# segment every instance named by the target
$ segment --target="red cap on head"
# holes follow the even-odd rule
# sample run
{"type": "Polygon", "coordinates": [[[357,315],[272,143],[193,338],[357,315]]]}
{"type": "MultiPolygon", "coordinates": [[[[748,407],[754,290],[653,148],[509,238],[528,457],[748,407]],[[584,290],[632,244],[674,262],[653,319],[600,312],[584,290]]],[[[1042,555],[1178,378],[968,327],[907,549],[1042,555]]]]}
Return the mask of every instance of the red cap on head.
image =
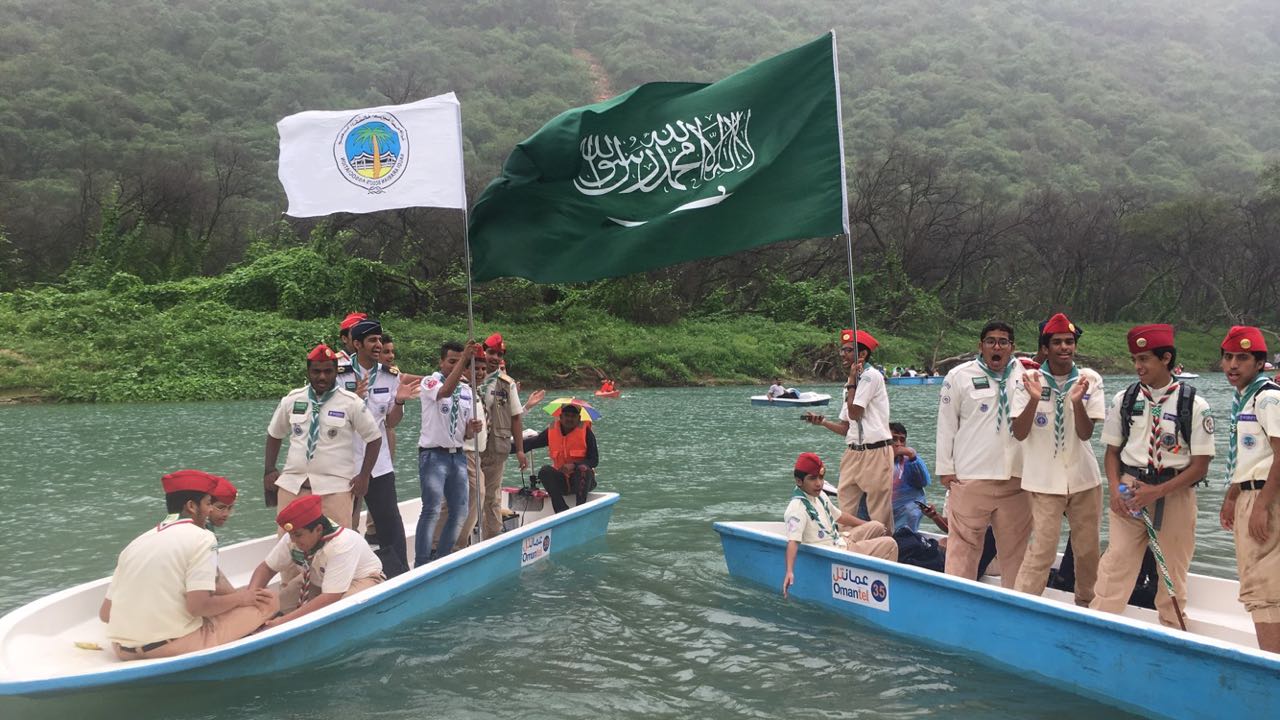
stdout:
{"type": "Polygon", "coordinates": [[[1050,318],[1045,324],[1041,331],[1043,335],[1051,335],[1059,333],[1070,333],[1079,336],[1080,330],[1068,318],[1064,313],[1057,313],[1050,318]]]}
{"type": "Polygon", "coordinates": [[[840,333],[840,343],[842,346],[854,343],[854,332],[850,329],[843,329],[840,333]]]}
{"type": "Polygon", "coordinates": [[[216,501],[229,505],[234,503],[238,494],[237,488],[229,481],[222,477],[218,477],[215,490],[211,493],[216,501]]]}
{"type": "Polygon", "coordinates": [[[200,492],[212,495],[217,487],[219,481],[224,479],[206,472],[188,469],[184,469],[162,476],[162,486],[166,494],[183,491],[191,491],[200,492]]]}
{"type": "Polygon", "coordinates": [[[313,348],[307,356],[307,360],[312,361],[336,360],[336,354],[326,345],[322,343],[313,348]]]}
{"type": "Polygon", "coordinates": [[[859,329],[856,334],[856,342],[867,347],[869,351],[874,351],[878,346],[878,341],[869,333],[859,329]]]}
{"type": "Polygon", "coordinates": [[[820,458],[817,454],[810,452],[804,452],[799,455],[796,461],[794,469],[808,475],[822,475],[824,467],[820,458]]]}
{"type": "Polygon", "coordinates": [[[499,333],[494,333],[483,342],[485,348],[499,351],[505,353],[505,344],[502,335],[499,333]]]}
{"type": "Polygon", "coordinates": [[[321,518],[323,514],[322,507],[322,498],[318,495],[306,495],[295,499],[277,514],[277,524],[287,532],[299,527],[303,527],[312,523],[321,518]]]}
{"type": "Polygon", "coordinates": [[[359,312],[351,312],[340,322],[340,330],[348,330],[361,321],[367,318],[367,314],[359,312]]]}
{"type": "Polygon", "coordinates": [[[1232,326],[1220,346],[1223,351],[1235,353],[1240,352],[1266,352],[1267,348],[1264,337],[1258,328],[1250,326],[1232,326]]]}
{"type": "Polygon", "coordinates": [[[1130,354],[1136,354],[1158,348],[1174,346],[1174,327],[1167,324],[1150,324],[1133,327],[1129,332],[1127,337],[1130,354]]]}

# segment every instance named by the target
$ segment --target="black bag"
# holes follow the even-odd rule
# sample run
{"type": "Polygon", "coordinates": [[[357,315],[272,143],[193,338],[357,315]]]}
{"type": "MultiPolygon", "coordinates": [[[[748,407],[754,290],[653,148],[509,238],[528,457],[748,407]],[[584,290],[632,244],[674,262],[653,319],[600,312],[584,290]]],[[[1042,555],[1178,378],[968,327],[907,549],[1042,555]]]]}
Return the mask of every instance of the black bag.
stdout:
{"type": "Polygon", "coordinates": [[[945,572],[945,555],[940,549],[937,541],[914,532],[905,526],[894,531],[893,537],[898,547],[898,562],[904,564],[920,567],[938,572],[945,572]]]}

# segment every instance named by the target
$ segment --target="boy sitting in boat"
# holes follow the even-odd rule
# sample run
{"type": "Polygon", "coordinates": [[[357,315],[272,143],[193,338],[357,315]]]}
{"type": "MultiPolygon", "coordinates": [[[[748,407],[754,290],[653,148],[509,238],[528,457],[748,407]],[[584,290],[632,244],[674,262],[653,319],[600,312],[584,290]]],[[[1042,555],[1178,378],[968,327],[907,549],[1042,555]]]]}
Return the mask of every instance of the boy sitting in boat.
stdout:
{"type": "Polygon", "coordinates": [[[784,514],[788,544],[786,552],[786,570],[782,590],[784,598],[794,581],[793,571],[800,543],[816,544],[843,549],[896,562],[898,555],[898,545],[881,522],[875,521],[863,521],[850,514],[839,511],[822,491],[824,481],[825,469],[821,459],[815,453],[805,452],[798,457],[794,469],[796,487],[784,514]],[[839,530],[838,525],[847,526],[848,530],[839,530]]]}
{"type": "Polygon", "coordinates": [[[263,562],[255,569],[249,585],[250,590],[264,588],[277,573],[288,571],[291,577],[280,590],[280,609],[284,614],[265,623],[265,627],[273,627],[318,610],[362,590],[372,587],[385,579],[381,562],[359,532],[341,526],[323,514],[321,496],[309,495],[295,499],[277,515],[277,523],[285,532],[263,562]]]}
{"type": "MultiPolygon", "coordinates": [[[[205,527],[216,536],[217,528],[222,528],[231,516],[238,491],[234,485],[224,478],[219,477],[212,496],[213,502],[205,527]]],[[[216,579],[216,594],[222,594],[235,591],[234,587],[219,568],[216,579]]]]}
{"type": "Polygon", "coordinates": [[[213,647],[247,636],[278,611],[279,603],[274,592],[259,588],[222,593],[215,593],[217,572],[216,537],[204,527],[211,511],[219,477],[198,470],[182,470],[162,477],[168,516],[160,523],[131,542],[120,555],[99,614],[116,654],[122,661],[170,657],[213,647]]]}

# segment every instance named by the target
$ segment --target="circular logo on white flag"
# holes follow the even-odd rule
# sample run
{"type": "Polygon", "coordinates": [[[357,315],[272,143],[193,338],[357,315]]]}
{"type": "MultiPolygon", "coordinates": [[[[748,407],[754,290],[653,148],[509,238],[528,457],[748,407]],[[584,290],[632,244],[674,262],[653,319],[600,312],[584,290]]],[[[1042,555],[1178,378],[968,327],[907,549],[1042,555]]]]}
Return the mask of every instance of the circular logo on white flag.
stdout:
{"type": "Polygon", "coordinates": [[[399,179],[407,168],[410,148],[408,135],[404,127],[394,115],[384,112],[373,112],[354,115],[336,136],[333,151],[337,168],[344,178],[353,184],[366,189],[371,194],[380,194],[399,179]]]}

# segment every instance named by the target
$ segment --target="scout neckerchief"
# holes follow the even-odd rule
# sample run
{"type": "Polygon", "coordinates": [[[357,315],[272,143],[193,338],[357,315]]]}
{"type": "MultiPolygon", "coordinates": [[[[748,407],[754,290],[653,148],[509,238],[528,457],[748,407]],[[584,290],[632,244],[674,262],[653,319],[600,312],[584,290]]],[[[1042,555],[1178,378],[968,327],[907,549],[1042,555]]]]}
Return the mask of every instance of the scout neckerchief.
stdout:
{"type": "Polygon", "coordinates": [[[311,408],[310,415],[310,426],[308,434],[306,456],[308,460],[312,459],[315,453],[319,435],[320,427],[319,421],[321,406],[331,398],[336,391],[336,385],[321,397],[317,397],[313,386],[308,384],[307,393],[311,408]]]}
{"type": "Polygon", "coordinates": [[[372,367],[363,378],[361,374],[362,370],[358,357],[353,360],[351,367],[357,379],[358,380],[367,378],[366,387],[366,394],[363,403],[367,406],[372,393],[373,387],[377,379],[379,367],[379,363],[375,360],[372,367]]]}
{"type": "Polygon", "coordinates": [[[1242,392],[1237,390],[1234,394],[1231,414],[1227,477],[1229,483],[1233,480],[1237,457],[1238,424],[1240,415],[1259,390],[1268,382],[1268,378],[1260,373],[1242,392]]]}
{"type": "Polygon", "coordinates": [[[1054,436],[1055,448],[1054,453],[1056,457],[1063,447],[1065,436],[1065,401],[1068,391],[1077,381],[1079,376],[1078,369],[1074,363],[1063,385],[1059,388],[1055,377],[1049,372],[1042,368],[1040,372],[1054,393],[1054,436]]]}
{"type": "Polygon", "coordinates": [[[1006,364],[1002,374],[998,376],[986,363],[980,355],[977,360],[979,366],[988,377],[997,383],[999,390],[998,397],[997,432],[999,433],[1004,426],[1008,425],[1010,433],[1012,430],[1011,425],[1008,421],[1009,415],[1007,388],[1007,381],[1011,371],[1013,358],[1006,364]]]}
{"type": "MultiPolygon", "coordinates": [[[[824,526],[816,509],[810,501],[809,496],[797,486],[793,492],[793,497],[799,497],[806,509],[807,513],[812,520],[818,524],[820,531],[824,529],[824,526]]],[[[825,527],[826,531],[830,533],[833,542],[839,537],[834,522],[834,515],[828,502],[820,491],[819,497],[823,504],[828,516],[829,524],[825,527]]]]}
{"type": "Polygon", "coordinates": [[[1159,400],[1155,400],[1149,387],[1144,384],[1140,384],[1140,390],[1149,407],[1151,430],[1149,438],[1148,455],[1148,467],[1158,476],[1163,470],[1162,456],[1163,446],[1161,439],[1161,422],[1164,403],[1171,397],[1178,392],[1180,386],[1178,382],[1173,382],[1163,392],[1159,400]]]}
{"type": "Polygon", "coordinates": [[[456,437],[457,433],[457,429],[460,412],[460,405],[459,401],[462,390],[463,384],[460,379],[450,397],[449,426],[450,428],[449,433],[451,439],[456,437]]]}
{"type": "Polygon", "coordinates": [[[302,574],[300,596],[299,603],[304,603],[310,599],[312,562],[314,558],[327,542],[337,535],[341,531],[341,527],[337,525],[327,517],[321,516],[324,523],[325,534],[310,552],[305,552],[293,546],[290,550],[290,555],[293,562],[302,568],[302,574]]]}

